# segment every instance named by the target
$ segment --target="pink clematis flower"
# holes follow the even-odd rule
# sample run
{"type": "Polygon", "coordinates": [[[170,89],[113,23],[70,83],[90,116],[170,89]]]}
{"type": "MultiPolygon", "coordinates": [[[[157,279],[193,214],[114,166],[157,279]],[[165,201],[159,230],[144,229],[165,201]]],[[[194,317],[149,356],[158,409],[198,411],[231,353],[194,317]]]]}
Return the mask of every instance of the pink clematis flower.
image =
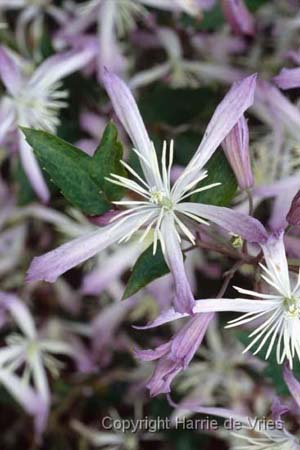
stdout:
{"type": "Polygon", "coordinates": [[[176,290],[174,304],[177,311],[191,313],[195,302],[185,273],[181,245],[181,236],[194,244],[195,238],[189,223],[196,227],[198,223],[206,224],[210,220],[229,231],[242,236],[246,240],[257,242],[266,239],[266,233],[263,226],[255,219],[229,209],[184,201],[193,193],[213,188],[216,184],[197,188],[197,184],[208,176],[203,168],[224,138],[247,109],[252,104],[255,85],[255,76],[251,76],[234,85],[217,108],[208,126],[201,143],[192,159],[175,183],[171,187],[170,177],[173,158],[173,142],[170,146],[170,156],[167,164],[167,144],[164,144],[162,156],[162,169],[160,170],[156,153],[148,135],[134,99],[126,85],[115,75],[106,71],[104,78],[105,86],[113,104],[116,114],[131,138],[143,169],[144,179],[139,175],[126,163],[122,163],[137,181],[111,174],[110,181],[138,194],[142,200],[127,200],[116,203],[127,208],[115,217],[110,224],[92,233],[74,240],[43,256],[34,259],[29,269],[27,277],[28,281],[40,279],[52,282],[60,275],[80,263],[93,256],[113,243],[127,241],[144,227],[140,240],[143,241],[153,229],[153,251],[156,252],[158,241],[160,241],[165,260],[173,276],[176,290]]]}
{"type": "Polygon", "coordinates": [[[41,171],[30,146],[26,142],[22,133],[17,129],[21,126],[30,127],[54,132],[60,123],[58,116],[60,109],[67,106],[66,100],[67,92],[61,89],[60,80],[85,66],[90,60],[92,53],[88,50],[80,52],[75,51],[58,54],[47,59],[30,75],[26,72],[28,68],[28,63],[22,60],[5,48],[0,47],[0,77],[6,88],[7,93],[0,109],[1,124],[0,129],[0,143],[12,131],[17,132],[21,160],[24,170],[30,181],[33,188],[42,201],[47,202],[49,198],[49,192],[41,171]]]}
{"type": "MultiPolygon", "coordinates": [[[[244,351],[245,352],[255,347],[254,356],[267,345],[265,358],[268,359],[275,346],[277,363],[281,365],[286,358],[291,368],[293,367],[293,360],[296,358],[300,360],[300,271],[298,277],[289,272],[283,239],[284,235],[282,231],[281,233],[271,235],[265,243],[261,244],[265,260],[265,265],[261,265],[262,271],[261,277],[265,281],[268,288],[268,293],[258,292],[237,287],[234,288],[240,293],[249,296],[249,298],[198,300],[193,309],[193,313],[204,313],[220,311],[230,311],[246,313],[228,323],[227,328],[235,327],[253,322],[255,327],[249,337],[253,339],[244,351]],[[256,319],[261,320],[257,326],[256,319]]],[[[173,310],[163,312],[154,322],[142,328],[151,328],[185,316],[173,310]]]]}

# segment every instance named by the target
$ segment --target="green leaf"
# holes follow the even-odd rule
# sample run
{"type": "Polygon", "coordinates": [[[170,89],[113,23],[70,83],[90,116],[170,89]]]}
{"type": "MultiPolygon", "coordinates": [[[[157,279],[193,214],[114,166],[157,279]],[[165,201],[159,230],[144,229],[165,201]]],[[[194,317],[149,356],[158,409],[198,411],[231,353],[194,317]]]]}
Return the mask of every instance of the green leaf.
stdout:
{"type": "Polygon", "coordinates": [[[140,256],[137,260],[133,268],[132,273],[128,281],[125,291],[123,295],[123,299],[130,297],[148,284],[154,280],[168,273],[169,273],[169,269],[164,259],[160,244],[158,244],[157,250],[155,255],[153,255],[153,245],[149,246],[140,256]]]}
{"type": "Polygon", "coordinates": [[[203,119],[208,120],[213,112],[219,97],[217,92],[209,87],[195,89],[191,88],[179,88],[177,89],[162,85],[153,85],[140,96],[139,107],[143,118],[146,123],[167,123],[171,125],[178,126],[183,123],[187,123],[194,119],[203,119]]]}
{"type": "Polygon", "coordinates": [[[107,126],[103,134],[101,142],[90,161],[90,174],[99,187],[100,186],[109,200],[112,201],[120,200],[124,195],[124,188],[116,185],[106,180],[106,177],[113,173],[126,177],[127,173],[120,161],[122,159],[123,151],[122,145],[118,140],[118,133],[115,126],[111,121],[107,126]]]}
{"type": "Polygon", "coordinates": [[[110,205],[89,173],[90,157],[81,150],[61,139],[43,131],[22,128],[28,142],[32,147],[37,158],[42,167],[49,175],[54,184],[58,186],[66,199],[85,213],[89,215],[100,215],[110,209],[110,205]]]}
{"type": "Polygon", "coordinates": [[[205,186],[212,183],[220,182],[222,185],[195,194],[191,197],[191,201],[200,203],[211,204],[219,206],[228,206],[236,193],[237,185],[235,176],[222,150],[220,148],[212,157],[205,167],[208,171],[208,175],[197,187],[205,186]]]}

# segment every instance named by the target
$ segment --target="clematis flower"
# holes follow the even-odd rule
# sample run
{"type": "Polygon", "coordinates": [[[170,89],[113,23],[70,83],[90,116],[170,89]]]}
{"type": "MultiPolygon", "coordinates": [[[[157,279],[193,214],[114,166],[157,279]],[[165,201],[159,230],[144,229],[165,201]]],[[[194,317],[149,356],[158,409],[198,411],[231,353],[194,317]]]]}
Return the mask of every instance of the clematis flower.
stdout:
{"type": "MultiPolygon", "coordinates": [[[[281,232],[270,235],[267,241],[261,244],[265,260],[265,265],[261,265],[262,269],[261,277],[265,281],[270,292],[266,293],[235,287],[238,293],[251,296],[247,299],[240,298],[232,299],[214,299],[197,301],[193,309],[194,314],[221,311],[232,311],[246,313],[240,317],[229,322],[227,328],[253,323],[257,325],[249,336],[252,342],[244,349],[244,353],[256,346],[254,355],[264,348],[268,342],[265,358],[268,359],[274,347],[276,348],[276,356],[278,364],[282,364],[286,358],[292,369],[295,356],[300,360],[300,274],[297,278],[289,272],[283,238],[285,233],[281,232]]],[[[186,316],[171,309],[162,313],[151,323],[141,328],[148,329],[161,325],[186,316]]]]}
{"type": "MultiPolygon", "coordinates": [[[[183,49],[178,34],[174,32],[171,28],[161,27],[155,29],[155,35],[153,45],[155,47],[163,47],[167,56],[167,60],[155,66],[137,73],[131,78],[129,84],[132,89],[136,89],[164,78],[173,88],[184,87],[197,87],[202,84],[213,80],[228,84],[241,79],[241,72],[232,68],[227,64],[219,64],[212,62],[188,60],[183,56],[183,49]]],[[[137,40],[140,33],[138,33],[137,40]]]]}
{"type": "Polygon", "coordinates": [[[56,373],[59,367],[59,363],[51,354],[64,354],[69,356],[73,354],[73,348],[64,342],[43,338],[38,334],[32,317],[29,310],[22,301],[13,295],[4,292],[0,292],[0,306],[1,310],[8,311],[15,321],[23,334],[12,333],[6,337],[6,343],[8,344],[0,349],[0,372],[13,374],[12,373],[22,368],[22,377],[24,385],[24,392],[31,393],[31,379],[34,388],[44,405],[45,412],[44,423],[47,416],[47,412],[50,406],[50,392],[45,367],[56,373]]]}
{"type": "Polygon", "coordinates": [[[260,324],[256,326],[250,335],[251,341],[244,353],[256,346],[255,355],[268,344],[265,357],[267,360],[274,347],[276,347],[276,357],[279,365],[287,358],[292,369],[294,357],[300,358],[300,274],[297,280],[289,273],[283,239],[283,232],[277,235],[271,235],[266,243],[262,245],[266,265],[262,265],[262,277],[270,289],[270,293],[264,293],[240,288],[236,288],[239,293],[250,296],[250,299],[237,299],[233,300],[225,299],[206,301],[199,301],[194,309],[194,312],[223,311],[237,311],[246,313],[240,317],[229,322],[228,328],[252,323],[257,324],[256,320],[260,319],[260,324]]]}
{"type": "Polygon", "coordinates": [[[73,36],[77,35],[88,28],[95,23],[97,24],[99,41],[98,68],[99,82],[101,79],[101,74],[103,65],[116,73],[122,74],[127,68],[127,62],[124,57],[119,40],[136,27],[136,21],[141,17],[147,19],[150,15],[147,7],[151,7],[162,11],[184,12],[193,16],[199,15],[202,9],[209,9],[214,5],[214,0],[116,0],[112,1],[108,0],[88,0],[77,8],[75,19],[65,27],[64,32],[66,36],[73,36]]]}
{"type": "Polygon", "coordinates": [[[255,219],[229,209],[184,201],[193,193],[212,188],[215,184],[197,188],[197,184],[208,176],[203,167],[225,137],[252,102],[255,85],[255,76],[249,77],[239,83],[235,84],[216,110],[208,126],[201,144],[185,170],[171,188],[170,177],[173,158],[173,142],[170,146],[170,156],[167,164],[167,145],[164,144],[162,155],[162,167],[160,171],[155,149],[149,138],[136,104],[126,85],[116,76],[107,71],[104,76],[104,82],[118,117],[133,142],[144,173],[144,179],[139,175],[125,162],[122,163],[137,181],[112,174],[109,181],[132,191],[139,196],[142,200],[126,200],[115,203],[128,208],[115,217],[111,223],[99,230],[70,242],[43,256],[34,259],[29,269],[27,277],[28,281],[40,279],[52,282],[61,274],[84,261],[115,242],[128,241],[138,230],[145,228],[140,241],[145,239],[153,228],[153,250],[155,254],[159,240],[166,261],[174,277],[176,293],[174,300],[176,310],[183,312],[191,312],[194,300],[185,272],[180,244],[182,236],[194,244],[195,238],[188,224],[192,223],[196,227],[198,223],[206,223],[210,220],[231,232],[241,235],[245,239],[256,243],[267,238],[263,226],[255,219]]]}
{"type": "Polygon", "coordinates": [[[21,161],[25,172],[38,196],[46,203],[49,198],[49,192],[38,164],[34,156],[31,148],[26,142],[22,133],[18,131],[18,127],[25,126],[46,130],[54,133],[60,122],[58,117],[60,109],[67,106],[66,100],[67,92],[61,89],[60,80],[72,73],[84,67],[89,61],[92,56],[90,51],[60,53],[45,60],[30,76],[27,72],[28,63],[14,55],[7,49],[0,47],[0,77],[7,90],[2,113],[4,120],[0,127],[0,142],[4,140],[7,134],[14,131],[18,134],[17,138],[20,152],[21,161]]]}

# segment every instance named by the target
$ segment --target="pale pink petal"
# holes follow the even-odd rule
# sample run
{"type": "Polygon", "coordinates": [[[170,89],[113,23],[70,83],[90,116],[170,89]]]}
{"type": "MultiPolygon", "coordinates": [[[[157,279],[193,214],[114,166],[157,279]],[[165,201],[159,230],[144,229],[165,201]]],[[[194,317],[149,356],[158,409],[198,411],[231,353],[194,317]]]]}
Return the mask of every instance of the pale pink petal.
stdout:
{"type": "Polygon", "coordinates": [[[28,413],[34,417],[35,427],[37,435],[41,434],[45,428],[48,414],[48,410],[47,406],[43,400],[30,386],[25,384],[20,378],[6,370],[0,368],[0,381],[15,399],[24,409],[28,413]]]}
{"type": "Polygon", "coordinates": [[[4,47],[0,47],[0,76],[4,85],[10,94],[14,95],[18,92],[20,88],[22,83],[22,79],[20,71],[18,67],[12,57],[8,53],[4,47]]]}
{"type": "Polygon", "coordinates": [[[266,241],[268,237],[267,233],[263,225],[256,219],[247,215],[228,208],[196,203],[181,203],[177,206],[177,210],[182,212],[186,211],[196,215],[204,219],[207,219],[218,225],[231,233],[236,234],[248,241],[254,243],[261,243],[266,241]]]}
{"type": "Polygon", "coordinates": [[[254,19],[247,8],[243,0],[221,0],[222,9],[226,19],[234,32],[238,34],[245,35],[253,36],[255,33],[255,26],[254,19]]]}
{"type": "Polygon", "coordinates": [[[163,252],[166,262],[169,267],[174,280],[175,288],[175,294],[173,302],[176,311],[182,313],[191,313],[194,303],[194,298],[185,271],[182,252],[175,225],[174,218],[170,215],[166,215],[163,220],[161,226],[162,239],[164,244],[163,252]]]}
{"type": "Polygon", "coordinates": [[[54,282],[60,275],[81,263],[94,256],[99,252],[117,241],[122,237],[130,232],[136,221],[140,221],[140,216],[128,217],[126,221],[120,226],[115,223],[97,230],[73,240],[42,256],[34,258],[28,271],[27,276],[27,281],[42,280],[50,282],[54,282]]]}
{"type": "Polygon", "coordinates": [[[47,88],[68,75],[86,67],[94,56],[94,52],[89,48],[82,50],[76,50],[57,54],[46,59],[36,70],[30,79],[29,84],[36,87],[47,88]]]}
{"type": "Polygon", "coordinates": [[[286,364],[283,371],[283,375],[284,379],[293,398],[299,407],[300,409],[300,382],[294,377],[293,372],[289,369],[287,365],[286,364]]]}
{"type": "Polygon", "coordinates": [[[256,75],[252,75],[240,81],[235,83],[216,109],[207,127],[200,145],[184,171],[175,184],[175,192],[179,193],[190,183],[199,177],[199,173],[206,163],[211,157],[221,143],[245,112],[253,103],[256,84],[256,75]]]}
{"type": "Polygon", "coordinates": [[[10,312],[19,327],[28,338],[33,339],[36,337],[36,329],[33,318],[29,310],[25,304],[17,297],[15,295],[0,291],[0,306],[2,306],[10,312]]]}
{"type": "Polygon", "coordinates": [[[300,87],[300,68],[295,68],[289,69],[283,68],[277,76],[273,78],[273,80],[278,87],[284,90],[286,90],[300,87]]]}
{"type": "MultiPolygon", "coordinates": [[[[117,116],[133,143],[136,150],[138,150],[146,161],[149,161],[150,157],[151,143],[142,118],[132,94],[124,82],[117,76],[105,68],[102,76],[105,88],[109,96],[117,116]]],[[[160,186],[161,182],[154,175],[145,162],[140,160],[146,178],[150,185],[151,186],[160,186]]]]}
{"type": "Polygon", "coordinates": [[[49,202],[50,194],[47,185],[43,177],[42,172],[34,155],[32,149],[28,143],[27,143],[23,134],[20,131],[19,134],[20,157],[22,164],[24,170],[34,190],[41,200],[45,203],[49,202]]]}

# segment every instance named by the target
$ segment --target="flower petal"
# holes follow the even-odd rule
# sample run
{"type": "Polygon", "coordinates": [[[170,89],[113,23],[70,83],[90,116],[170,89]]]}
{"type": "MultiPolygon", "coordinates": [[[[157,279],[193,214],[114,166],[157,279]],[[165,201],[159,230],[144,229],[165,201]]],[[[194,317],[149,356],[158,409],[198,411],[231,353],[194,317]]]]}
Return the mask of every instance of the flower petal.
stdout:
{"type": "Polygon", "coordinates": [[[140,221],[140,216],[128,217],[126,221],[120,226],[115,223],[97,230],[73,240],[42,256],[34,258],[27,274],[27,281],[42,280],[53,282],[62,274],[77,265],[94,256],[99,252],[115,242],[131,231],[135,223],[140,221]]]}
{"type": "Polygon", "coordinates": [[[251,243],[261,243],[266,242],[268,235],[263,225],[256,219],[247,215],[228,208],[196,203],[183,203],[178,204],[177,209],[183,213],[186,211],[205,219],[207,219],[218,225],[231,233],[237,234],[251,243]]]}
{"type": "Polygon", "coordinates": [[[24,410],[34,417],[36,433],[40,435],[44,429],[46,425],[48,410],[47,406],[43,400],[30,386],[25,384],[20,378],[6,370],[0,368],[0,381],[16,400],[16,401],[20,403],[24,410]]]}
{"type": "Polygon", "coordinates": [[[184,171],[175,184],[175,192],[179,193],[189,184],[198,177],[201,170],[216,150],[221,143],[245,112],[253,103],[256,84],[256,75],[252,75],[240,81],[235,83],[216,109],[207,127],[200,145],[184,171]]]}
{"type": "Polygon", "coordinates": [[[25,172],[34,190],[41,200],[45,203],[49,202],[50,194],[47,185],[43,177],[42,172],[34,155],[32,149],[26,141],[24,135],[20,132],[19,136],[20,152],[20,158],[25,172]]]}
{"type": "MultiPolygon", "coordinates": [[[[118,118],[128,134],[134,145],[134,146],[141,154],[146,161],[150,161],[151,147],[151,143],[142,118],[140,114],[136,103],[130,91],[124,82],[119,77],[108,70],[104,68],[102,78],[106,90],[109,96],[116,114],[117,114],[118,118]]],[[[148,167],[146,163],[141,159],[141,164],[147,181],[153,186],[157,185],[156,180],[152,172],[148,167]]]]}
{"type": "Polygon", "coordinates": [[[300,88],[300,68],[295,68],[289,69],[283,68],[277,76],[273,78],[273,80],[278,87],[284,90],[296,88],[300,88]]]}
{"type": "Polygon", "coordinates": [[[7,292],[0,291],[0,306],[4,306],[10,313],[13,317],[19,327],[28,338],[33,339],[36,337],[36,329],[32,315],[27,307],[19,298],[14,295],[6,293],[7,292]]]}
{"type": "Polygon", "coordinates": [[[57,54],[46,59],[36,70],[30,79],[29,84],[38,88],[48,88],[55,83],[65,77],[85,67],[90,62],[94,55],[93,50],[88,47],[85,49],[80,51],[76,50],[57,54]]]}
{"type": "Polygon", "coordinates": [[[294,377],[293,372],[289,369],[287,365],[286,364],[283,371],[283,375],[284,379],[293,398],[299,407],[300,409],[300,382],[294,377]]]}
{"type": "Polygon", "coordinates": [[[185,271],[182,253],[177,233],[173,216],[169,215],[166,215],[163,220],[161,226],[161,231],[163,244],[162,246],[165,259],[174,279],[175,287],[174,307],[177,312],[191,314],[194,303],[195,302],[185,271]]]}
{"type": "Polygon", "coordinates": [[[19,69],[17,65],[13,59],[9,54],[4,47],[0,47],[0,76],[4,85],[8,91],[11,95],[15,95],[21,87],[22,81],[22,77],[19,69]]]}
{"type": "Polygon", "coordinates": [[[255,313],[257,312],[266,311],[274,307],[278,306],[278,302],[270,300],[252,300],[239,298],[233,299],[228,299],[223,298],[219,299],[203,299],[197,300],[193,311],[196,314],[201,313],[230,311],[233,312],[251,312],[255,313]]]}

